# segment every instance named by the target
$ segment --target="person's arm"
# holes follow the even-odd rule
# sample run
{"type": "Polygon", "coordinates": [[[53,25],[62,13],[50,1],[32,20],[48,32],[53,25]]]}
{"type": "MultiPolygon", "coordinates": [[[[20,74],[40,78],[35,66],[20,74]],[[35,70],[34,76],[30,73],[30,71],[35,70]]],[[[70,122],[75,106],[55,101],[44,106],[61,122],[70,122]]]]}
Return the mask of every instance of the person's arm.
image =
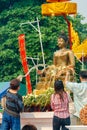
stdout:
{"type": "Polygon", "coordinates": [[[71,96],[69,95],[71,94],[67,92],[69,103],[72,103],[73,102],[71,96]]]}
{"type": "Polygon", "coordinates": [[[65,83],[68,81],[70,81],[70,75],[69,71],[66,72],[65,83]]]}
{"type": "Polygon", "coordinates": [[[65,82],[66,89],[67,87],[69,90],[73,91],[73,87],[74,85],[73,84],[75,83],[71,82],[70,81],[70,74],[68,70],[66,73],[65,82]]]}
{"type": "Polygon", "coordinates": [[[6,95],[2,97],[1,100],[1,106],[4,110],[6,107],[6,95]]]}

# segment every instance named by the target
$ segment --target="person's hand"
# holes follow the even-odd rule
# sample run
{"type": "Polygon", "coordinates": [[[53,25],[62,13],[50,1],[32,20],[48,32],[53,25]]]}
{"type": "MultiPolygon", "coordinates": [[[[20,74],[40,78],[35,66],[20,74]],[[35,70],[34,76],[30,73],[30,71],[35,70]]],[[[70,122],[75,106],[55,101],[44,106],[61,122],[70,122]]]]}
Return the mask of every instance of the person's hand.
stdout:
{"type": "Polygon", "coordinates": [[[70,72],[68,71],[66,71],[66,75],[64,83],[65,82],[66,84],[66,81],[70,81],[70,72]]]}
{"type": "Polygon", "coordinates": [[[66,67],[69,68],[67,69],[71,71],[74,76],[75,72],[74,67],[70,65],[71,66],[66,67]]]}
{"type": "Polygon", "coordinates": [[[41,70],[37,70],[37,74],[40,75],[42,74],[42,71],[41,70]]]}
{"type": "Polygon", "coordinates": [[[70,76],[70,72],[68,70],[66,73],[66,76],[70,76]]]}
{"type": "Polygon", "coordinates": [[[23,75],[20,75],[16,78],[21,82],[23,78],[23,75]]]}

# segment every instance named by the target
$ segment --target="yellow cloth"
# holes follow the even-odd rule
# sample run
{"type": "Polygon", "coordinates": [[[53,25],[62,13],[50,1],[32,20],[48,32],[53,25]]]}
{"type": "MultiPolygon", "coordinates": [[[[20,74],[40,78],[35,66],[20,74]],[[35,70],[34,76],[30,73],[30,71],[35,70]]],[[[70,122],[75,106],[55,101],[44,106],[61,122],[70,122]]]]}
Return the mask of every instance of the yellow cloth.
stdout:
{"type": "Polygon", "coordinates": [[[82,59],[80,58],[84,57],[82,58],[87,57],[87,39],[85,39],[77,48],[73,47],[72,48],[72,49],[74,53],[77,58],[78,59],[82,59]]]}
{"type": "Polygon", "coordinates": [[[52,3],[42,4],[42,15],[50,16],[54,15],[55,16],[66,14],[66,15],[71,14],[76,14],[77,12],[77,4],[76,3],[66,2],[54,2],[56,3],[52,3]]]}

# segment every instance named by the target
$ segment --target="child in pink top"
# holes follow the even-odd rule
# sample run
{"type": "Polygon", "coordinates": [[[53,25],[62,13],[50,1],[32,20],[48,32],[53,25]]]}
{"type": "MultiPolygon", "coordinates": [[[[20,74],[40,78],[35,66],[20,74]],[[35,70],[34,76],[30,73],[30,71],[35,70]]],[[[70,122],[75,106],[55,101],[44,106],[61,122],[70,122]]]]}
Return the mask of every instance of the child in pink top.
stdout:
{"type": "Polygon", "coordinates": [[[60,80],[56,80],[54,84],[54,87],[55,93],[51,95],[51,108],[52,108],[54,112],[53,121],[53,130],[60,130],[61,127],[61,130],[69,130],[64,126],[66,125],[70,125],[70,120],[69,105],[69,101],[68,94],[65,92],[63,82],[60,80]]]}

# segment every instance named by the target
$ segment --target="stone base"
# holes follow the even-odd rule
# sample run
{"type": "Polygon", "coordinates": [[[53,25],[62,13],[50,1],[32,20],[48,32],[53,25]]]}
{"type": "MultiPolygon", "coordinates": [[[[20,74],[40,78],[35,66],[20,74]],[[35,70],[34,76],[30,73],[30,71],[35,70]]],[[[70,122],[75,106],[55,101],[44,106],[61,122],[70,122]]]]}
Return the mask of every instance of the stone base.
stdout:
{"type": "MultiPolygon", "coordinates": [[[[52,126],[53,112],[29,112],[31,113],[27,112],[23,112],[22,114],[21,112],[21,128],[25,125],[27,124],[32,125],[33,125],[39,130],[52,130],[52,126]]],[[[80,130],[80,128],[83,128],[81,130],[87,130],[87,127],[82,125],[79,119],[75,117],[71,114],[71,125],[67,127],[70,127],[70,130],[80,130]]],[[[2,120],[2,115],[0,112],[0,124],[2,120]]]]}
{"type": "MultiPolygon", "coordinates": [[[[53,112],[33,112],[29,113],[25,112],[26,113],[22,113],[21,116],[21,121],[22,127],[26,124],[34,125],[38,130],[52,130],[52,126],[53,112]]],[[[74,125],[72,126],[76,125],[74,126],[81,126],[79,125],[83,126],[82,125],[79,119],[75,117],[71,114],[71,126],[74,125]]]]}
{"type": "Polygon", "coordinates": [[[36,112],[26,113],[27,112],[21,114],[21,121],[22,127],[26,124],[30,124],[31,126],[31,124],[35,126],[38,130],[52,130],[52,122],[53,112],[36,112]]]}

